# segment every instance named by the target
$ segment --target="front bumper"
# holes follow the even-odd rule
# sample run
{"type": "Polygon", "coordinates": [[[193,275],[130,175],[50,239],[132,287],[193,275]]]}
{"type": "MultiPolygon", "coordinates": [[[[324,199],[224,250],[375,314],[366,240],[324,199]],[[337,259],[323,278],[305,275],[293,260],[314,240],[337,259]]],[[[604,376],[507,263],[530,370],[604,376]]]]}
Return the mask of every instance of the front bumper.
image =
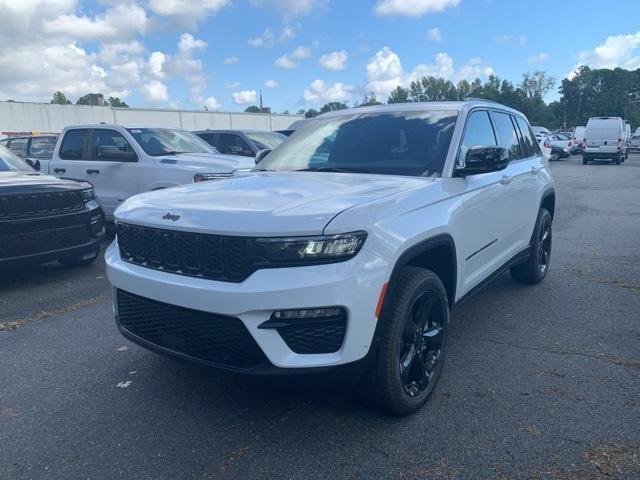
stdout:
{"type": "Polygon", "coordinates": [[[0,241],[5,243],[0,248],[0,267],[43,263],[64,258],[80,256],[94,252],[99,248],[105,236],[104,223],[104,213],[97,202],[89,202],[82,211],[56,215],[26,218],[19,218],[0,222],[0,241]],[[19,248],[10,248],[10,243],[19,246],[19,248]]]}
{"type": "MultiPolygon", "coordinates": [[[[297,373],[308,370],[321,370],[353,363],[363,359],[370,350],[377,322],[375,310],[381,287],[386,280],[388,264],[365,246],[353,259],[340,263],[314,266],[259,270],[241,283],[234,283],[202,279],[154,270],[123,261],[120,257],[116,239],[105,252],[108,279],[116,289],[153,301],[190,310],[197,314],[203,312],[212,314],[221,321],[226,317],[240,320],[265,357],[266,363],[245,369],[218,363],[213,366],[257,373],[273,373],[275,369],[285,373],[297,373]],[[277,330],[259,328],[277,310],[319,308],[333,306],[341,307],[347,312],[347,322],[342,346],[334,353],[302,354],[292,351],[277,330]]],[[[118,321],[121,332],[135,342],[151,350],[200,363],[211,364],[195,355],[185,355],[179,347],[171,348],[132,334],[118,321]]]]}

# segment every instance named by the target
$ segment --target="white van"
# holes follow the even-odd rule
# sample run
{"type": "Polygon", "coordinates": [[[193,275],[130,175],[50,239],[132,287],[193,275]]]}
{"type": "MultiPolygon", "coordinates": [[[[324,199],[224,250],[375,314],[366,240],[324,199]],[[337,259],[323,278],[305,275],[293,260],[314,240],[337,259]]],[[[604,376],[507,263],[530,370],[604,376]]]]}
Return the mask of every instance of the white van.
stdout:
{"type": "Polygon", "coordinates": [[[606,159],[611,160],[618,165],[623,162],[628,154],[627,147],[625,140],[625,123],[623,119],[619,117],[591,117],[587,124],[585,134],[585,145],[583,153],[583,164],[587,164],[589,160],[606,159]]]}

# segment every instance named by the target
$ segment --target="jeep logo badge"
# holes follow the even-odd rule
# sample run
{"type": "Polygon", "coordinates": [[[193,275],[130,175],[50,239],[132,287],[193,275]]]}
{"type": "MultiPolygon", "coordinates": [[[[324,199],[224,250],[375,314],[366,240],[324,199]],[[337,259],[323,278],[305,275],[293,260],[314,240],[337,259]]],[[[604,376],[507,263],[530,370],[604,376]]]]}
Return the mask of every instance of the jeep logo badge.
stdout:
{"type": "Polygon", "coordinates": [[[168,212],[161,218],[165,220],[170,220],[174,222],[180,219],[180,215],[172,214],[168,212]]]}

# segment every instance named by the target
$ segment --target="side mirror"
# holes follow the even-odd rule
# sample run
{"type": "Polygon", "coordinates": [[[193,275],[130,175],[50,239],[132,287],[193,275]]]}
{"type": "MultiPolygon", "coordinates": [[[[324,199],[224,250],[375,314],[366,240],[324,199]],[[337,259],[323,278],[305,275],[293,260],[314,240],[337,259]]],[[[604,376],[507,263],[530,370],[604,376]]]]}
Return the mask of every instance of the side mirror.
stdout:
{"type": "Polygon", "coordinates": [[[498,146],[476,145],[472,145],[468,150],[465,156],[465,165],[456,169],[456,172],[461,176],[473,175],[498,171],[505,169],[509,162],[507,149],[498,146]]]}
{"type": "Polygon", "coordinates": [[[28,165],[32,167],[34,170],[39,171],[41,170],[41,165],[38,159],[34,159],[26,158],[25,161],[28,165]]]}
{"type": "Polygon", "coordinates": [[[256,153],[255,160],[255,164],[257,164],[263,160],[272,150],[270,149],[261,149],[256,153]]]}

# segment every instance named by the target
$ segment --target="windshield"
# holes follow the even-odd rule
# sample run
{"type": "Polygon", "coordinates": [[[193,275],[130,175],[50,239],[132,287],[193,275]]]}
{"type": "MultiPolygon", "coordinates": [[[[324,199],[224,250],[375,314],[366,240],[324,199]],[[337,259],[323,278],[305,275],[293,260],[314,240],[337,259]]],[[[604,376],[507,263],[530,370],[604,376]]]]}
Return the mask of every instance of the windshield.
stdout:
{"type": "Polygon", "coordinates": [[[457,116],[457,111],[423,111],[418,112],[358,113],[315,121],[298,130],[260,163],[257,170],[308,171],[334,171],[416,176],[441,175],[445,162],[457,116]]]}
{"type": "Polygon", "coordinates": [[[25,161],[13,153],[8,149],[0,144],[0,172],[14,171],[31,172],[36,171],[30,167],[25,161]]]}
{"type": "Polygon", "coordinates": [[[167,155],[185,153],[216,153],[215,149],[195,135],[190,132],[178,129],[156,128],[132,128],[128,130],[142,148],[148,155],[155,156],[167,155]]]}
{"type": "Polygon", "coordinates": [[[285,136],[279,133],[273,132],[244,132],[247,137],[260,149],[274,149],[287,138],[285,136]]]}

